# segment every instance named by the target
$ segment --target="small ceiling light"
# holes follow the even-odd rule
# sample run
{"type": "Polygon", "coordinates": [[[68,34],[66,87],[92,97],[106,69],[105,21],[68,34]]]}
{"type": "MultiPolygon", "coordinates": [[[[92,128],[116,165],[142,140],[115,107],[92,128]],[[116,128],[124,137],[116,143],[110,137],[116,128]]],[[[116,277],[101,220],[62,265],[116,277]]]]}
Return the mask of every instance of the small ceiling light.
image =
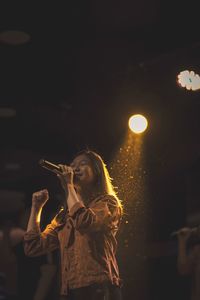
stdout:
{"type": "Polygon", "coordinates": [[[131,116],[129,120],[129,127],[134,133],[139,134],[145,131],[148,125],[147,119],[142,115],[138,114],[131,116]]]}
{"type": "Polygon", "coordinates": [[[178,82],[180,86],[186,88],[188,90],[192,90],[194,91],[200,89],[200,76],[193,71],[192,71],[187,70],[180,72],[178,76],[178,82]]]}
{"type": "Polygon", "coordinates": [[[0,32],[0,42],[5,43],[3,44],[15,45],[19,45],[27,43],[30,39],[30,35],[22,31],[14,30],[6,30],[8,31],[4,31],[0,32]]]}
{"type": "Polygon", "coordinates": [[[16,110],[12,108],[3,107],[1,108],[0,106],[0,118],[6,118],[15,117],[16,115],[16,110]]]}
{"type": "Polygon", "coordinates": [[[5,165],[5,169],[8,171],[16,171],[20,169],[21,167],[22,166],[18,163],[12,162],[7,162],[5,165]]]}

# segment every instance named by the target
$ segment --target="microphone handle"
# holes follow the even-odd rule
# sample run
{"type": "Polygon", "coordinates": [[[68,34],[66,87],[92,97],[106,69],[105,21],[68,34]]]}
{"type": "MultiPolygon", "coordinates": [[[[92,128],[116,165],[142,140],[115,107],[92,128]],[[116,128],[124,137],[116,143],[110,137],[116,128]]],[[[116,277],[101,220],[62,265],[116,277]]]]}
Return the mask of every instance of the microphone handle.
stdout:
{"type": "Polygon", "coordinates": [[[171,233],[170,236],[173,237],[178,235],[179,231],[175,231],[171,233]]]}
{"type": "MultiPolygon", "coordinates": [[[[181,229],[176,231],[175,231],[170,234],[171,237],[177,236],[181,231],[181,229]]],[[[195,228],[191,228],[191,232],[189,233],[193,234],[197,232],[196,231],[198,230],[198,227],[193,227],[195,228]]]]}
{"type": "Polygon", "coordinates": [[[59,166],[44,159],[40,159],[39,162],[39,164],[40,166],[45,168],[49,170],[50,171],[54,172],[58,171],[62,171],[61,170],[60,166],[59,166]]]}

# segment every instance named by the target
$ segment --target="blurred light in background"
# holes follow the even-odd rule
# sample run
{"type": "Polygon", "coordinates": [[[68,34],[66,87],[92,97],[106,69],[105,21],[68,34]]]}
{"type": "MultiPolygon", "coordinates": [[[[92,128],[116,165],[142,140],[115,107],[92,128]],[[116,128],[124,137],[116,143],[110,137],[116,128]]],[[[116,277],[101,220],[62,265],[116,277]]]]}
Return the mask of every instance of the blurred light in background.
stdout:
{"type": "Polygon", "coordinates": [[[30,35],[27,33],[22,31],[14,30],[6,30],[1,32],[0,33],[0,42],[1,42],[5,44],[14,45],[19,45],[24,44],[30,41],[30,35]]]}
{"type": "Polygon", "coordinates": [[[0,118],[6,118],[15,117],[16,115],[16,110],[14,108],[4,107],[0,107],[0,118]]]}
{"type": "Polygon", "coordinates": [[[177,75],[179,85],[182,87],[186,88],[188,90],[194,90],[192,91],[199,90],[200,88],[200,76],[193,71],[186,70],[181,72],[180,72],[178,76],[177,75]]]}
{"type": "Polygon", "coordinates": [[[145,131],[148,125],[147,119],[143,116],[139,114],[137,114],[132,116],[131,116],[129,120],[129,127],[134,133],[139,134],[145,131]]]}

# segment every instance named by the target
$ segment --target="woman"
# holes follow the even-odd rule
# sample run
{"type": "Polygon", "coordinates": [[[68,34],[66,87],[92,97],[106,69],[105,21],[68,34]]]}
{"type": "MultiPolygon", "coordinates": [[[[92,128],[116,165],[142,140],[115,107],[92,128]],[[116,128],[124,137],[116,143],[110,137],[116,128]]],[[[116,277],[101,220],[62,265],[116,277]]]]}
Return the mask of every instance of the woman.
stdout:
{"type": "Polygon", "coordinates": [[[190,299],[193,300],[199,300],[200,298],[200,238],[200,228],[199,226],[195,228],[197,229],[193,229],[186,227],[183,228],[178,231],[178,251],[177,266],[179,274],[185,276],[183,275],[188,276],[191,280],[191,293],[190,291],[191,296],[190,299]],[[193,243],[189,242],[190,239],[195,241],[193,243]]]}
{"type": "Polygon", "coordinates": [[[56,173],[60,180],[66,196],[66,209],[61,210],[42,233],[39,227],[41,211],[48,198],[48,191],[44,190],[34,193],[32,199],[32,208],[27,230],[24,239],[24,243],[25,253],[30,256],[36,256],[60,248],[61,272],[61,291],[62,299],[78,300],[85,299],[90,300],[121,299],[119,273],[115,255],[117,243],[115,237],[117,231],[120,223],[122,212],[121,204],[114,191],[111,182],[109,174],[101,157],[93,151],[83,151],[76,156],[70,166],[63,165],[59,165],[62,171],[56,173]]]}

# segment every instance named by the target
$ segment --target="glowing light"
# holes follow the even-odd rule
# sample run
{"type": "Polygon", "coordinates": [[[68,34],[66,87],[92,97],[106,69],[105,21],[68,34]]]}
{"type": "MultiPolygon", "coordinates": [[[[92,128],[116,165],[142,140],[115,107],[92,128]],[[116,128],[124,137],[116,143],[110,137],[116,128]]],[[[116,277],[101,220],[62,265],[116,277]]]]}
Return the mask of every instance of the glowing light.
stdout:
{"type": "MultiPolygon", "coordinates": [[[[122,202],[124,214],[123,223],[125,227],[123,234],[123,246],[126,250],[130,249],[135,258],[139,253],[144,253],[146,248],[146,236],[150,226],[148,223],[149,218],[148,205],[148,196],[146,188],[147,186],[146,182],[147,176],[144,172],[145,170],[145,148],[143,143],[144,137],[143,135],[134,135],[127,127],[127,132],[121,145],[116,152],[111,163],[111,176],[113,179],[114,186],[119,187],[117,193],[122,202]]],[[[134,270],[134,276],[138,276],[141,269],[136,267],[134,270]]]]}
{"type": "Polygon", "coordinates": [[[178,81],[179,85],[187,89],[188,90],[192,90],[194,91],[200,89],[200,76],[193,71],[186,70],[181,72],[180,72],[178,76],[178,81]]]}
{"type": "Polygon", "coordinates": [[[16,115],[16,110],[12,108],[4,107],[0,107],[0,118],[6,118],[15,117],[16,115]]]}
{"type": "Polygon", "coordinates": [[[30,37],[31,38],[29,34],[25,32],[17,30],[8,30],[0,32],[0,42],[11,45],[19,45],[24,44],[30,41],[30,37]]]}
{"type": "Polygon", "coordinates": [[[129,123],[129,127],[134,133],[139,134],[145,131],[148,125],[147,119],[143,116],[139,114],[135,115],[134,114],[131,118],[130,116],[129,123]]]}

